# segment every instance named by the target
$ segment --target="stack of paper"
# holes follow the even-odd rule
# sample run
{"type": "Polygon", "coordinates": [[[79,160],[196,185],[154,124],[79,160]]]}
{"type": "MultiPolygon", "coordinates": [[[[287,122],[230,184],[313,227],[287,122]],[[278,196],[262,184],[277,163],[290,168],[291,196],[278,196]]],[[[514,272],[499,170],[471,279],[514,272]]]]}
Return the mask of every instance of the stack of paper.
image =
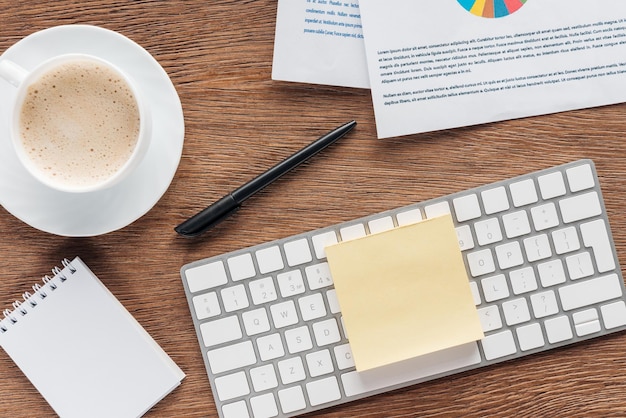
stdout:
{"type": "Polygon", "coordinates": [[[615,0],[604,1],[601,7],[589,7],[587,0],[454,0],[434,2],[420,2],[412,0],[279,0],[273,73],[273,79],[365,88],[371,87],[379,138],[383,138],[617,103],[626,101],[626,90],[620,88],[626,81],[626,2],[615,0]]]}

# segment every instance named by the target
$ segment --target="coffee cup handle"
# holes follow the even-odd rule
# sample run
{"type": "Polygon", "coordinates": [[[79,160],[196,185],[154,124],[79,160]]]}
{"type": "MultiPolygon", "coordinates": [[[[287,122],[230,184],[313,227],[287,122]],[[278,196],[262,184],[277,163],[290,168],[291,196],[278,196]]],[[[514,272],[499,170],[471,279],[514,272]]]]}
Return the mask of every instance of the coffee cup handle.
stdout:
{"type": "Polygon", "coordinates": [[[17,88],[25,78],[28,73],[28,71],[11,61],[6,59],[4,60],[0,60],[0,76],[17,88]]]}

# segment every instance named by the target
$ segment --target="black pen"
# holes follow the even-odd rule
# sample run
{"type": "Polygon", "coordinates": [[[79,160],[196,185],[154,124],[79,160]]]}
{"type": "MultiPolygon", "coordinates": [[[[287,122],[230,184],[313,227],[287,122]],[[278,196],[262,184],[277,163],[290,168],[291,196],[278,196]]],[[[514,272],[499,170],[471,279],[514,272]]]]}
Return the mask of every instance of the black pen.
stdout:
{"type": "Polygon", "coordinates": [[[335,129],[284,160],[249,182],[230,193],[179,225],[174,230],[179,234],[186,237],[193,237],[201,234],[226,218],[238,209],[244,201],[267,186],[286,173],[335,142],[357,126],[354,120],[335,129]]]}

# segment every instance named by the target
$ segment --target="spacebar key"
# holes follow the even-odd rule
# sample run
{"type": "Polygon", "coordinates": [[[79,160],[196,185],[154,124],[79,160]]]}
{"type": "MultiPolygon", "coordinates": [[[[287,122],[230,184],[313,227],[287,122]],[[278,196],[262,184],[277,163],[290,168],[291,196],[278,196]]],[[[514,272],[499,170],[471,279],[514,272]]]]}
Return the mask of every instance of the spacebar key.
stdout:
{"type": "Polygon", "coordinates": [[[354,396],[371,392],[381,392],[404,386],[423,381],[454,370],[480,363],[481,359],[477,344],[474,342],[443,350],[363,372],[352,371],[341,376],[346,396],[354,396]]]}

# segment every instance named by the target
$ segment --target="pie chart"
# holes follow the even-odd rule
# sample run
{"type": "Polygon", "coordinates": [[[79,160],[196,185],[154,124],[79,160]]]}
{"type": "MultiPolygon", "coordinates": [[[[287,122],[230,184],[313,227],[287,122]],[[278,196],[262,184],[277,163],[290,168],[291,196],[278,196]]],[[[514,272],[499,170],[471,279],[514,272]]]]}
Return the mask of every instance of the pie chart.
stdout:
{"type": "Polygon", "coordinates": [[[498,18],[505,17],[517,11],[525,4],[527,0],[456,0],[468,11],[477,16],[488,18],[498,18]]]}

